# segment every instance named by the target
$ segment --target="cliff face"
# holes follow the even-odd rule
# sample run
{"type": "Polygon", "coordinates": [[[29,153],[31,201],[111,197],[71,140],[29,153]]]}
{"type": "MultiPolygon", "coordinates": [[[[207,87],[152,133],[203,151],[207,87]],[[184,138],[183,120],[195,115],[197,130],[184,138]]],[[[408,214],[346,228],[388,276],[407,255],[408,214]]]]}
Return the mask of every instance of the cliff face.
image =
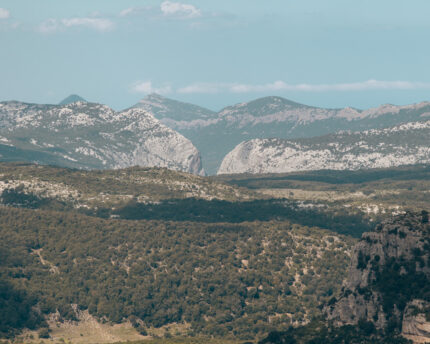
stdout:
{"type": "Polygon", "coordinates": [[[411,122],[384,129],[376,129],[360,132],[346,132],[304,139],[255,139],[241,143],[225,156],[218,171],[218,174],[253,173],[280,173],[326,169],[339,170],[355,170],[371,168],[381,168],[430,162],[430,149],[427,141],[430,136],[430,120],[416,122],[411,122]]]}
{"type": "MultiPolygon", "coordinates": [[[[430,103],[425,102],[403,106],[398,106],[387,104],[378,107],[365,110],[360,110],[352,108],[334,109],[325,109],[297,103],[281,97],[266,97],[226,107],[217,113],[201,107],[169,99],[158,95],[152,94],[144,98],[135,106],[149,111],[164,124],[190,139],[197,148],[201,152],[205,169],[209,174],[215,174],[227,153],[232,151],[240,143],[255,139],[274,138],[287,139],[306,138],[330,134],[342,130],[361,131],[373,129],[381,129],[396,126],[404,123],[422,121],[430,118],[430,103]]],[[[233,164],[231,168],[241,166],[233,164]]],[[[293,163],[293,158],[286,167],[293,163]]],[[[354,159],[348,161],[353,163],[354,159]]],[[[298,148],[293,145],[293,149],[298,148]]]]}
{"type": "Polygon", "coordinates": [[[200,154],[192,142],[177,132],[167,127],[143,109],[133,108],[121,112],[117,112],[104,105],[80,101],[62,105],[41,105],[16,102],[0,102],[0,157],[6,161],[26,161],[89,169],[123,168],[136,165],[147,167],[164,167],[174,170],[187,172],[204,176],[200,154]]]}
{"type": "Polygon", "coordinates": [[[354,249],[348,276],[343,286],[341,296],[337,299],[333,299],[325,309],[326,317],[336,325],[356,324],[361,320],[366,320],[374,323],[378,329],[402,329],[404,335],[412,339],[423,338],[430,341],[429,323],[430,305],[430,229],[428,213],[423,211],[419,214],[406,213],[389,220],[377,226],[374,232],[364,233],[361,240],[354,249]]]}
{"type": "Polygon", "coordinates": [[[428,343],[430,340],[430,303],[423,300],[416,299],[410,302],[409,302],[403,314],[402,328],[402,332],[403,336],[411,340],[416,343],[428,343]]]}

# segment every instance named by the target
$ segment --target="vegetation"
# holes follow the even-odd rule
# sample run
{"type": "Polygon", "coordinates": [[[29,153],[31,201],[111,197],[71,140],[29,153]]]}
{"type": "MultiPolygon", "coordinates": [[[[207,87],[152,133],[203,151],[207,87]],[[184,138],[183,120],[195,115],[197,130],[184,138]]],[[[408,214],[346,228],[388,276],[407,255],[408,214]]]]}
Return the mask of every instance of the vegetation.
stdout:
{"type": "Polygon", "coordinates": [[[354,171],[342,170],[323,170],[277,174],[267,174],[255,175],[245,174],[225,176],[221,175],[213,178],[217,180],[221,180],[232,184],[249,188],[271,188],[290,187],[294,181],[299,182],[303,182],[322,183],[335,185],[356,184],[361,184],[388,180],[395,181],[399,181],[430,180],[430,165],[411,165],[409,166],[389,168],[367,169],[354,171]]]}
{"type": "MultiPolygon", "coordinates": [[[[387,315],[389,322],[389,326],[394,327],[399,327],[402,325],[396,321],[398,312],[403,312],[408,302],[417,299],[430,301],[430,278],[421,269],[428,264],[429,251],[421,250],[415,250],[415,259],[411,261],[406,261],[402,256],[400,260],[391,259],[385,264],[382,270],[376,272],[376,279],[373,287],[382,294],[382,303],[384,311],[387,315]]],[[[426,248],[430,248],[430,237],[427,238],[426,248]]]]}
{"type": "Polygon", "coordinates": [[[305,326],[294,328],[290,328],[289,330],[282,332],[275,331],[270,333],[267,337],[260,341],[259,344],[345,344],[407,344],[411,342],[402,337],[397,334],[388,334],[384,332],[376,330],[373,323],[362,321],[356,326],[347,325],[340,327],[333,327],[326,324],[327,322],[317,319],[305,326]]]}
{"type": "MultiPolygon", "coordinates": [[[[150,340],[140,341],[135,342],[132,344],[243,344],[243,340],[231,340],[223,338],[222,339],[218,338],[204,337],[174,337],[172,338],[158,338],[150,340]]],[[[124,343],[115,343],[118,344],[126,344],[124,343]]]]}
{"type": "Polygon", "coordinates": [[[2,252],[9,258],[3,260],[0,278],[34,296],[42,313],[46,314],[58,311],[64,319],[76,319],[76,314],[70,305],[75,304],[98,317],[105,317],[114,323],[133,317],[143,320],[145,325],[158,327],[175,322],[186,322],[191,324],[190,334],[202,333],[211,335],[250,338],[269,329],[282,329],[294,322],[301,323],[319,313],[318,305],[327,301],[340,287],[338,282],[344,278],[349,259],[348,253],[355,240],[315,228],[310,228],[285,222],[259,222],[235,224],[222,223],[214,224],[182,222],[106,220],[71,213],[10,208],[0,208],[0,236],[2,252]]]}
{"type": "Polygon", "coordinates": [[[285,197],[291,200],[312,202],[316,204],[325,204],[332,214],[337,211],[346,211],[350,214],[358,214],[364,218],[376,223],[399,212],[408,210],[419,211],[430,208],[429,196],[428,191],[430,187],[430,165],[415,165],[393,168],[372,169],[355,171],[340,171],[326,170],[279,174],[218,176],[213,179],[235,186],[246,188],[252,191],[281,198],[285,197]]]}
{"type": "MultiPolygon", "coordinates": [[[[429,208],[430,168],[425,166],[351,172],[320,171],[282,175],[246,176],[230,176],[203,178],[164,169],[134,168],[111,171],[86,171],[16,163],[0,163],[1,204],[0,209],[0,337],[13,338],[23,327],[36,330],[39,338],[54,337],[45,320],[46,315],[58,312],[60,321],[77,321],[81,313],[87,311],[101,321],[111,324],[129,321],[139,333],[146,335],[156,328],[165,338],[154,339],[153,343],[211,343],[207,338],[223,338],[221,342],[261,338],[272,333],[260,343],[406,343],[403,339],[377,331],[368,323],[361,322],[359,326],[332,327],[322,322],[320,307],[338,294],[350,261],[349,252],[359,236],[381,218],[391,215],[391,209],[429,208]],[[387,213],[369,214],[361,209],[368,203],[382,204],[387,213]],[[165,325],[183,326],[184,332],[165,331],[165,325]],[[278,199],[266,190],[282,190],[278,199]]],[[[383,294],[384,311],[393,312],[415,298],[430,299],[429,280],[418,270],[427,256],[417,249],[414,264],[389,263],[376,276],[376,288],[383,294]]],[[[357,263],[364,268],[371,257],[362,256],[357,263]]],[[[422,221],[428,221],[428,214],[423,212],[422,221]]]]}
{"type": "Polygon", "coordinates": [[[342,207],[333,209],[323,204],[315,204],[311,202],[298,202],[293,200],[269,198],[263,195],[259,195],[243,188],[234,187],[211,180],[165,169],[147,168],[133,168],[111,171],[84,171],[26,164],[8,164],[2,163],[0,167],[1,202],[7,206],[64,211],[75,211],[102,218],[116,217],[135,220],[152,220],[207,222],[214,223],[221,222],[238,223],[246,221],[280,221],[285,220],[307,226],[315,226],[331,230],[341,234],[360,237],[362,233],[371,229],[373,225],[361,212],[342,207]]]}
{"type": "MultiPolygon", "coordinates": [[[[7,281],[0,279],[0,338],[3,336],[7,338],[12,337],[21,329],[25,328],[34,329],[38,326],[42,325],[44,322],[41,316],[31,308],[36,304],[37,300],[33,297],[29,297],[26,291],[17,289],[12,284],[7,281]]],[[[2,250],[3,256],[0,258],[4,259],[4,250],[2,250]]]]}
{"type": "Polygon", "coordinates": [[[238,223],[249,221],[257,221],[286,220],[306,226],[314,226],[331,230],[341,234],[360,237],[363,232],[368,231],[372,228],[371,223],[359,215],[340,210],[333,213],[325,209],[316,208],[312,204],[301,206],[295,202],[282,199],[257,200],[245,202],[231,202],[220,200],[213,200],[209,201],[200,199],[188,198],[189,199],[163,201],[156,204],[148,204],[132,201],[120,208],[113,211],[100,209],[92,213],[100,216],[117,215],[121,218],[137,220],[144,219],[151,219],[175,221],[219,222],[238,223]]]}
{"type": "Polygon", "coordinates": [[[125,202],[135,197],[144,202],[154,202],[166,199],[178,199],[191,197],[205,199],[220,199],[230,201],[250,200],[255,198],[254,193],[243,188],[235,187],[220,182],[186,173],[169,170],[165,168],[153,168],[135,167],[113,170],[84,170],[38,165],[27,163],[8,163],[0,162],[0,184],[3,189],[13,189],[20,187],[20,191],[33,192],[44,198],[52,198],[76,205],[100,206],[107,207],[125,202]]]}

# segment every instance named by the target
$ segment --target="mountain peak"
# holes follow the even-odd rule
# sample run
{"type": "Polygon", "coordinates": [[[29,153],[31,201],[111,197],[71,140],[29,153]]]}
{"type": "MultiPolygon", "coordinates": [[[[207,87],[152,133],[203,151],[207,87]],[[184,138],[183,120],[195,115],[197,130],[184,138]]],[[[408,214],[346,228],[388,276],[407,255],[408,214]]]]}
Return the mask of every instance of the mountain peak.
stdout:
{"type": "MultiPolygon", "coordinates": [[[[133,107],[142,108],[151,113],[158,119],[162,121],[189,121],[208,118],[214,115],[214,112],[208,109],[192,104],[168,98],[156,93],[150,93],[143,98],[133,107]]],[[[173,129],[178,129],[174,127],[173,129]]]]}
{"type": "Polygon", "coordinates": [[[78,95],[74,94],[72,94],[67,97],[60,102],[59,105],[65,105],[80,101],[86,102],[86,100],[78,95]]]}
{"type": "Polygon", "coordinates": [[[151,93],[147,95],[142,99],[165,99],[167,98],[157,93],[151,93]]]}

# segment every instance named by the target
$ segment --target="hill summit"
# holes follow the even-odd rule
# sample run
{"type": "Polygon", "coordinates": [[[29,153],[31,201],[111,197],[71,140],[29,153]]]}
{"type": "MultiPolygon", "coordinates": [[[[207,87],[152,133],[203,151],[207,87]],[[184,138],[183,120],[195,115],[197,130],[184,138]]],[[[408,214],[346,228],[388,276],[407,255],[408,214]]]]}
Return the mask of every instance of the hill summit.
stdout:
{"type": "Polygon", "coordinates": [[[71,94],[60,102],[59,103],[58,105],[66,105],[80,101],[86,102],[86,100],[78,95],[74,94],[71,94]]]}

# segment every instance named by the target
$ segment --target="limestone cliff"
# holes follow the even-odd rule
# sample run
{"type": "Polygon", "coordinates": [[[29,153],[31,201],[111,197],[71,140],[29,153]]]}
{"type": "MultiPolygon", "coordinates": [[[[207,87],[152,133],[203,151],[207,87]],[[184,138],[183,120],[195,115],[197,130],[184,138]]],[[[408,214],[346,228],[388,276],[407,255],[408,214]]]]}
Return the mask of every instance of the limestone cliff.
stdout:
{"type": "Polygon", "coordinates": [[[325,308],[326,317],[336,325],[356,324],[361,320],[373,322],[378,329],[397,330],[402,329],[405,336],[417,342],[430,341],[429,323],[430,305],[430,229],[428,213],[424,211],[420,213],[406,213],[393,218],[377,226],[373,232],[364,233],[360,242],[355,246],[348,277],[344,283],[340,297],[331,300],[325,308]]]}

